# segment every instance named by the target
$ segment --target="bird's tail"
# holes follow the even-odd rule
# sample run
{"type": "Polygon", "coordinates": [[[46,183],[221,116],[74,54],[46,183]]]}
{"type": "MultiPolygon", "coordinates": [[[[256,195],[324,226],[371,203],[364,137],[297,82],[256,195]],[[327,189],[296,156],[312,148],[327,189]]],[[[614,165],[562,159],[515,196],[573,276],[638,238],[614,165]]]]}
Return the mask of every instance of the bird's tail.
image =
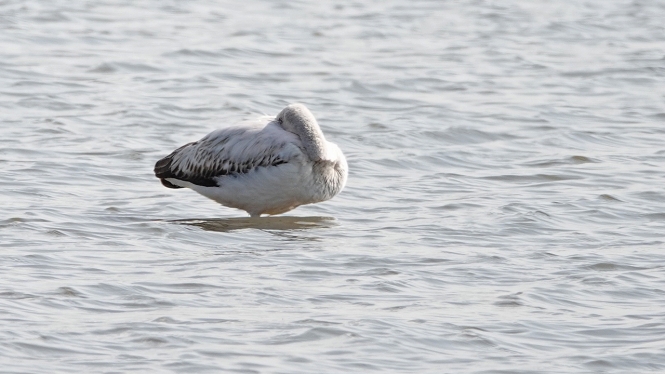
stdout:
{"type": "Polygon", "coordinates": [[[172,172],[171,168],[172,158],[173,154],[172,154],[161,159],[155,164],[154,171],[156,177],[159,178],[163,186],[174,189],[183,188],[183,187],[175,185],[172,183],[166,180],[166,178],[176,178],[176,175],[172,172]]]}

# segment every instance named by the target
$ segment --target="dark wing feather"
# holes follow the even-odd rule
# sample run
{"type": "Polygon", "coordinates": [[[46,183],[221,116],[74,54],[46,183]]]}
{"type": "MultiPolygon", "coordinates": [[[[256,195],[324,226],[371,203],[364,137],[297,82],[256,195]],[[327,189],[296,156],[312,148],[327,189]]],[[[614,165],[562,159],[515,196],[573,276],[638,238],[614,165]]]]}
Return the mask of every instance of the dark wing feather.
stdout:
{"type": "Polygon", "coordinates": [[[216,178],[221,176],[245,174],[259,167],[277,166],[288,162],[280,151],[285,145],[287,141],[277,141],[273,138],[267,141],[269,135],[243,128],[232,128],[215,132],[196,142],[189,143],[177,149],[157,162],[154,169],[156,177],[161,179],[162,184],[169,188],[183,188],[165,180],[170,178],[192,183],[200,186],[211,187],[218,187],[216,178]],[[233,138],[243,141],[232,142],[233,138]],[[254,152],[245,152],[251,148],[254,152]]]}
{"type": "Polygon", "coordinates": [[[182,188],[166,180],[166,178],[172,178],[188,182],[202,186],[212,187],[218,186],[217,185],[213,178],[214,177],[222,174],[212,172],[206,173],[197,172],[199,168],[194,168],[193,172],[186,173],[185,171],[177,167],[173,167],[174,158],[182,151],[189,147],[196,146],[199,142],[191,142],[177,149],[167,156],[158,161],[155,165],[154,171],[157,178],[159,178],[164,186],[170,188],[182,188]]]}

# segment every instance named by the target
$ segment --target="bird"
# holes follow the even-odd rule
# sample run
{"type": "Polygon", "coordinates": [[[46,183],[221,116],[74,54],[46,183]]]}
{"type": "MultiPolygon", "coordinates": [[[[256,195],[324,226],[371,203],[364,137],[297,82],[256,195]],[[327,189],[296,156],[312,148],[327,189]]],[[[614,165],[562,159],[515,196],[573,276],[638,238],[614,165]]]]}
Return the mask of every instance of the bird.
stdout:
{"type": "Polygon", "coordinates": [[[181,146],[167,156],[156,162],[154,169],[155,176],[160,179],[163,186],[174,189],[189,188],[224,206],[244,210],[253,218],[263,215],[276,215],[290,211],[301,205],[316,203],[331,199],[345,187],[348,176],[348,168],[346,159],[340,148],[334,143],[327,141],[315,117],[305,105],[297,103],[286,106],[276,117],[263,117],[261,124],[243,125],[215,130],[199,140],[181,146]]]}

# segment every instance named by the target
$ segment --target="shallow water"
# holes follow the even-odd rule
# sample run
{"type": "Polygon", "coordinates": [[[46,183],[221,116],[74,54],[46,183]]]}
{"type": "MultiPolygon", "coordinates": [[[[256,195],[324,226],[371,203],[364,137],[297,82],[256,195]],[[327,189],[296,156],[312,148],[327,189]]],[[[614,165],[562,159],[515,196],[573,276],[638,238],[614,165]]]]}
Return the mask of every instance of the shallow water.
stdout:
{"type": "Polygon", "coordinates": [[[321,372],[516,373],[665,372],[665,26],[665,5],[659,1],[522,2],[518,1],[379,1],[326,3],[234,1],[36,2],[0,1],[0,206],[0,361],[3,372],[183,372],[306,373],[321,372]],[[296,100],[310,106],[328,138],[343,149],[351,166],[348,186],[336,199],[276,217],[250,221],[243,212],[221,207],[191,191],[165,189],[151,173],[155,161],[177,147],[216,129],[262,114],[273,114],[296,100]]]}

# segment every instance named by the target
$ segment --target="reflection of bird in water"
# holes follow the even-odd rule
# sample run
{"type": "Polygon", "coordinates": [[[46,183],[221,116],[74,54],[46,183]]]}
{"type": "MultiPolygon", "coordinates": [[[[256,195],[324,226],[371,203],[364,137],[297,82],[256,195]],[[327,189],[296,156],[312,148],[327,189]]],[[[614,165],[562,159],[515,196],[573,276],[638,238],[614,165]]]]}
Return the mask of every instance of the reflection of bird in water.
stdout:
{"type": "Polygon", "coordinates": [[[276,232],[285,231],[314,229],[329,228],[337,225],[337,221],[331,217],[316,217],[318,216],[306,217],[281,216],[277,217],[265,217],[259,220],[251,218],[227,218],[221,219],[217,218],[211,219],[188,219],[169,221],[175,223],[185,225],[198,227],[206,231],[229,232],[238,230],[251,229],[264,230],[276,232]]]}
{"type": "Polygon", "coordinates": [[[233,127],[214,131],[198,141],[186,144],[157,162],[154,171],[164,186],[171,188],[187,187],[223,205],[244,210],[254,217],[264,214],[274,215],[289,211],[301,205],[324,201],[333,197],[343,189],[347,178],[347,161],[338,146],[326,140],[316,120],[310,111],[303,104],[291,104],[282,110],[276,118],[271,118],[262,126],[251,126],[233,127]]]}

